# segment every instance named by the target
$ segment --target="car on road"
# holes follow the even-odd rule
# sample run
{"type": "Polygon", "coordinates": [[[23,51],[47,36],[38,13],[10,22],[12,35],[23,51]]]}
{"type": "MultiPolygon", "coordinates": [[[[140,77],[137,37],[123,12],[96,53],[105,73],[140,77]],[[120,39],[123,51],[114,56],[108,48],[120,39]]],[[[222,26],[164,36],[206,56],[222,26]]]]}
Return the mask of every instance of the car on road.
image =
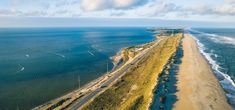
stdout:
{"type": "Polygon", "coordinates": [[[103,85],[99,88],[106,88],[107,86],[108,85],[103,85]]]}

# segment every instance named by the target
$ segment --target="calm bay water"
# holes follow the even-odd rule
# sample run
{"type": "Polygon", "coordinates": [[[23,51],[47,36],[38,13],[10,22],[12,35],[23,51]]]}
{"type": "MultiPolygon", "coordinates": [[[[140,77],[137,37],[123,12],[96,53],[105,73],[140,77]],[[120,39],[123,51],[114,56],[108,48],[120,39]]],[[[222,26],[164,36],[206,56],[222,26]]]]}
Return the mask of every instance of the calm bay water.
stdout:
{"type": "Polygon", "coordinates": [[[50,100],[67,93],[68,92],[78,88],[78,80],[77,82],[78,74],[81,78],[81,85],[83,85],[105,73],[107,62],[109,63],[109,70],[112,69],[112,65],[110,57],[114,55],[122,48],[152,41],[155,39],[153,33],[147,32],[145,28],[32,28],[10,29],[1,28],[0,31],[0,109],[29,109],[50,100]]]}
{"type": "Polygon", "coordinates": [[[235,29],[206,29],[198,28],[196,29],[190,29],[190,33],[197,39],[198,39],[198,43],[200,48],[200,50],[209,62],[210,63],[215,74],[220,81],[221,85],[224,89],[228,98],[228,100],[235,108],[235,83],[234,85],[235,77],[235,29]]]}

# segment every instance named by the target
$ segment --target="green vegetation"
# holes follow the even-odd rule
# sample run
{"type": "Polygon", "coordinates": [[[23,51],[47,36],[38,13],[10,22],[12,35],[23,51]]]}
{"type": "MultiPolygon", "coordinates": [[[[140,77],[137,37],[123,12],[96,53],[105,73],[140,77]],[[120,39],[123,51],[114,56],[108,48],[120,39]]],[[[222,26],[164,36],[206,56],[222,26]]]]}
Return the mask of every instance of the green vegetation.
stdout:
{"type": "Polygon", "coordinates": [[[132,46],[127,48],[124,48],[123,51],[123,61],[125,62],[129,60],[131,58],[135,57],[135,55],[136,55],[143,50],[145,50],[145,49],[150,47],[155,43],[153,42],[149,42],[151,43],[147,43],[143,45],[132,46]],[[140,51],[136,51],[136,49],[142,49],[140,51]]]}
{"type": "Polygon", "coordinates": [[[183,32],[185,30],[181,29],[159,29],[160,34],[158,35],[163,36],[169,36],[173,34],[178,34],[183,32]]]}
{"type": "Polygon", "coordinates": [[[156,46],[147,54],[145,56],[138,64],[138,65],[129,69],[129,71],[110,87],[105,91],[95,98],[94,100],[83,107],[83,110],[146,110],[149,106],[151,102],[152,94],[153,96],[152,92],[157,82],[157,78],[170,58],[176,51],[177,48],[180,40],[182,37],[181,33],[172,37],[168,37],[162,38],[162,41],[160,42],[158,46],[156,46]]]}
{"type": "Polygon", "coordinates": [[[147,29],[147,31],[160,33],[158,34],[161,36],[168,36],[174,34],[183,33],[184,31],[184,29],[170,28],[172,29],[168,28],[148,28],[150,29],[147,29]]]}

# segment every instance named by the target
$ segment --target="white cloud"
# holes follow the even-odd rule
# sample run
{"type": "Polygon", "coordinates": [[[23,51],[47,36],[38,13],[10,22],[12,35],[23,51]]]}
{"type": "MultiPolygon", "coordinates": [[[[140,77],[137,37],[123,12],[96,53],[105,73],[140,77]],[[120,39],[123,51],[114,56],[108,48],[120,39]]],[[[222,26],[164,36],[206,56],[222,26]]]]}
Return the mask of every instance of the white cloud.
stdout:
{"type": "MultiPolygon", "coordinates": [[[[186,19],[191,17],[201,17],[201,19],[207,16],[211,16],[211,18],[227,17],[234,18],[235,12],[235,0],[227,0],[221,1],[217,3],[213,3],[209,4],[209,2],[198,2],[194,1],[193,3],[184,4],[185,0],[49,0],[51,1],[39,0],[35,1],[29,0],[13,0],[10,7],[4,9],[0,7],[0,16],[16,16],[51,17],[104,17],[108,18],[108,17],[139,18],[148,18],[175,19],[182,18],[186,19]]],[[[0,0],[0,6],[2,5],[0,0]]]]}
{"type": "Polygon", "coordinates": [[[227,3],[230,3],[235,4],[235,0],[224,0],[226,4],[227,3]]]}
{"type": "Polygon", "coordinates": [[[193,7],[189,7],[184,9],[185,12],[199,15],[212,15],[231,16],[235,15],[235,0],[225,0],[222,4],[216,5],[204,4],[196,5],[193,7]]]}
{"type": "Polygon", "coordinates": [[[81,9],[86,12],[87,11],[98,11],[108,9],[130,9],[134,7],[141,6],[149,2],[151,0],[81,0],[80,5],[81,9]]]}
{"type": "Polygon", "coordinates": [[[224,4],[215,8],[214,10],[216,14],[227,15],[235,15],[235,1],[234,3],[228,4],[224,4]]]}
{"type": "Polygon", "coordinates": [[[113,3],[116,8],[124,8],[128,7],[132,5],[137,1],[133,0],[113,0],[113,3]]]}
{"type": "Polygon", "coordinates": [[[115,17],[125,16],[127,14],[123,12],[115,12],[117,11],[113,12],[110,14],[110,16],[115,17]]]}
{"type": "Polygon", "coordinates": [[[141,0],[113,0],[114,9],[115,8],[119,9],[120,7],[120,9],[125,8],[129,8],[135,5],[138,6],[139,5],[143,5],[143,4],[147,2],[145,1],[144,3],[143,0],[142,1],[141,3],[141,0]]]}
{"type": "Polygon", "coordinates": [[[164,3],[161,3],[155,6],[155,14],[157,15],[159,13],[166,13],[176,11],[178,11],[177,6],[175,4],[171,3],[167,3],[163,2],[164,3]]]}
{"type": "Polygon", "coordinates": [[[80,5],[82,10],[87,11],[92,11],[101,10],[107,8],[107,4],[110,4],[108,2],[110,1],[108,0],[81,0],[81,4],[80,5]]]}

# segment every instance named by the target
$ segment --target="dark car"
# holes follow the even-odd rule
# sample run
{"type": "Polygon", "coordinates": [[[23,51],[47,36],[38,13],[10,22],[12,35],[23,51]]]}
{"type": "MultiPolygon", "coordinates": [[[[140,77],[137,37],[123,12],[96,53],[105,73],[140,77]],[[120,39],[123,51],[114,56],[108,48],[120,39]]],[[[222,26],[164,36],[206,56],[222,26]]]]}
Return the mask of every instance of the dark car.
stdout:
{"type": "Polygon", "coordinates": [[[99,88],[103,88],[107,87],[107,85],[103,85],[99,88]]]}

